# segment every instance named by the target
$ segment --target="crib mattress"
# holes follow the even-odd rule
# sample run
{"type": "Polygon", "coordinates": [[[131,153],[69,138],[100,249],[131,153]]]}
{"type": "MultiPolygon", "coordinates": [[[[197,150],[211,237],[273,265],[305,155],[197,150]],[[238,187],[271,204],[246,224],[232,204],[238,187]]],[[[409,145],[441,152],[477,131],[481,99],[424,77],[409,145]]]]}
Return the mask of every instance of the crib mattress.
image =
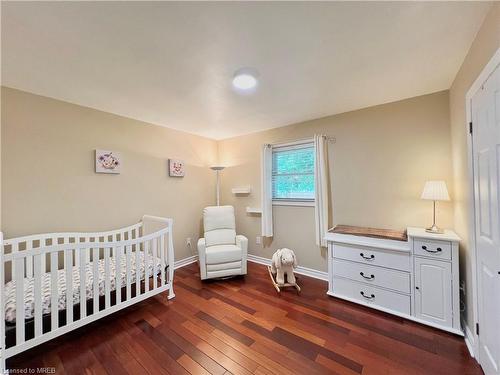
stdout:
{"type": "MultiPolygon", "coordinates": [[[[15,281],[9,281],[5,286],[5,320],[10,323],[14,323],[16,319],[16,285],[15,281]]],[[[34,308],[35,304],[34,291],[34,277],[24,278],[24,315],[25,319],[30,319],[34,317],[34,308]]],[[[51,273],[44,273],[42,279],[42,314],[51,314],[51,273]]],[[[57,274],[58,296],[58,310],[65,310],[67,305],[66,302],[66,270],[59,270],[57,274]]],[[[136,282],[136,273],[139,272],[140,280],[144,280],[145,272],[144,251],[139,251],[139,267],[136,267],[136,262],[135,251],[130,258],[131,278],[132,282],[136,282]]],[[[93,263],[91,262],[85,265],[85,283],[86,299],[89,300],[93,298],[93,263]]],[[[80,267],[73,267],[72,277],[73,293],[73,305],[80,303],[80,267]]],[[[99,276],[98,287],[100,296],[105,295],[105,265],[104,258],[98,261],[99,276]]],[[[110,291],[114,291],[116,282],[116,262],[115,258],[109,258],[110,270],[110,291]]],[[[161,259],[157,258],[156,263],[156,270],[153,264],[153,258],[149,254],[149,260],[148,275],[157,275],[162,271],[161,259]]],[[[121,266],[120,283],[121,287],[126,286],[126,258],[123,254],[120,259],[121,266]]]]}

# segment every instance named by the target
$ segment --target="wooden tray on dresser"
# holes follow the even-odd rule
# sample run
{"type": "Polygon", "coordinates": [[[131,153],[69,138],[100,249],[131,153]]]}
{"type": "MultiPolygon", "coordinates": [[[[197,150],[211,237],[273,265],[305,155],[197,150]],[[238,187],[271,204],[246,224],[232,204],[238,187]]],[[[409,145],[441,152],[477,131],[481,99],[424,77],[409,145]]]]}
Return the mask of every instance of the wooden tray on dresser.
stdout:
{"type": "Polygon", "coordinates": [[[402,231],[392,230],[386,229],[382,229],[363,227],[352,226],[348,225],[338,225],[329,231],[330,233],[334,233],[352,235],[384,239],[394,240],[407,242],[408,239],[406,230],[402,231]]]}

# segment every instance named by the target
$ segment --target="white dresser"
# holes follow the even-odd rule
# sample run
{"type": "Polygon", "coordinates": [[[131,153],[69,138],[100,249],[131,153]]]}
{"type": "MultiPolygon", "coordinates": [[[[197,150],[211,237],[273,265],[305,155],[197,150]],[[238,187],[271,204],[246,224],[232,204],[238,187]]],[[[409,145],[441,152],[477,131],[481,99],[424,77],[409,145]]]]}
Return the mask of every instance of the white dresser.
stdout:
{"type": "Polygon", "coordinates": [[[367,306],[438,328],[457,334],[464,335],[460,327],[458,246],[460,239],[453,231],[447,231],[443,234],[431,234],[420,228],[407,228],[407,236],[381,236],[385,238],[375,238],[369,230],[363,236],[361,228],[355,228],[355,234],[337,233],[328,233],[326,237],[328,244],[329,295],[367,306]]]}

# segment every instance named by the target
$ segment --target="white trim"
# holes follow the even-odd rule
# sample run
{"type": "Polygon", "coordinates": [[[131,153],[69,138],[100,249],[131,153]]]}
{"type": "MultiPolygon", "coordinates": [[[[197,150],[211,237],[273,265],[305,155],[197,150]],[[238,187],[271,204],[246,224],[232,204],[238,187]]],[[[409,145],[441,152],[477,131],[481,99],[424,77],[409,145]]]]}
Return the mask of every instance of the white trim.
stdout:
{"type": "Polygon", "coordinates": [[[260,264],[268,266],[271,265],[271,259],[258,256],[252,254],[248,254],[247,256],[247,260],[251,262],[260,264]]]}
{"type": "Polygon", "coordinates": [[[175,261],[174,265],[174,269],[178,269],[184,267],[193,263],[197,262],[198,258],[198,255],[194,255],[177,261],[175,261]]]}
{"type": "Polygon", "coordinates": [[[298,274],[325,281],[328,281],[328,273],[326,272],[313,269],[301,266],[298,266],[296,270],[294,271],[298,274]]]}
{"type": "Polygon", "coordinates": [[[306,139],[301,139],[293,141],[285,142],[281,143],[271,144],[271,145],[273,149],[278,148],[292,147],[295,146],[310,144],[314,147],[314,138],[304,138],[306,139]]]}
{"type": "MultiPolygon", "coordinates": [[[[500,64],[500,49],[499,47],[490,60],[483,69],[468,91],[465,97],[471,99],[478,90],[494,71],[496,66],[500,64]]],[[[467,113],[470,114],[470,111],[467,113]]]]}
{"type": "Polygon", "coordinates": [[[464,319],[461,319],[463,329],[464,333],[464,337],[465,343],[467,347],[472,358],[475,358],[475,353],[474,349],[476,344],[475,345],[475,341],[474,336],[464,319]]]}
{"type": "MultiPolygon", "coordinates": [[[[298,274],[325,281],[328,281],[328,273],[326,272],[313,269],[301,266],[298,266],[294,272],[298,274]]],[[[271,263],[271,259],[266,258],[258,256],[251,254],[247,254],[247,260],[251,262],[269,266],[271,263]]]]}
{"type": "Polygon", "coordinates": [[[297,206],[310,207],[314,207],[315,203],[314,199],[310,200],[273,200],[272,203],[273,206],[297,206]]]}
{"type": "MultiPolygon", "coordinates": [[[[472,292],[474,324],[478,322],[478,318],[477,263],[477,257],[475,231],[475,205],[474,182],[473,159],[472,138],[467,135],[468,164],[469,194],[469,219],[471,223],[469,230],[472,278],[472,292]]],[[[465,97],[466,117],[465,130],[468,135],[469,132],[469,124],[472,120],[471,105],[472,97],[500,63],[500,47],[495,53],[476,79],[467,92],[465,97]]],[[[474,353],[478,353],[479,340],[477,338],[475,331],[471,331],[466,323],[464,329],[472,333],[471,338],[474,353]]]]}

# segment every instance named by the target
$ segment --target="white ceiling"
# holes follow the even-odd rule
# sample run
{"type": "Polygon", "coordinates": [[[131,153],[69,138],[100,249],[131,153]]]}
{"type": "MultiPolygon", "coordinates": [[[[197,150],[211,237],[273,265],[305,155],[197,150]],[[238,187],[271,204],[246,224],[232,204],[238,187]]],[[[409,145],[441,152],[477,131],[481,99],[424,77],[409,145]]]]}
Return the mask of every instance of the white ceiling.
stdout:
{"type": "Polygon", "coordinates": [[[271,2],[206,2],[200,3],[148,2],[2,2],[2,85],[217,139],[248,133],[433,92],[449,88],[489,8],[490,3],[470,2],[345,2],[341,3],[271,2]],[[255,94],[243,96],[230,89],[233,72],[242,67],[253,67],[260,72],[260,84],[255,94]]]}

